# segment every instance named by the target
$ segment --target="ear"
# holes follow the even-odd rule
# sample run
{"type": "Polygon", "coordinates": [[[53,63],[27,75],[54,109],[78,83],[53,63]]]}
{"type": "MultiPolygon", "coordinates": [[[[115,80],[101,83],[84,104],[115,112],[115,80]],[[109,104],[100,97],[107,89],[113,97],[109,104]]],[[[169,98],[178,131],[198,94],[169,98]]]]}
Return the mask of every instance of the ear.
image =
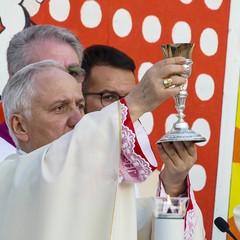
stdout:
{"type": "Polygon", "coordinates": [[[26,124],[26,120],[22,115],[18,114],[13,114],[11,117],[10,121],[10,125],[13,132],[13,133],[18,140],[18,141],[23,142],[28,142],[29,140],[29,138],[27,132],[26,124]]]}

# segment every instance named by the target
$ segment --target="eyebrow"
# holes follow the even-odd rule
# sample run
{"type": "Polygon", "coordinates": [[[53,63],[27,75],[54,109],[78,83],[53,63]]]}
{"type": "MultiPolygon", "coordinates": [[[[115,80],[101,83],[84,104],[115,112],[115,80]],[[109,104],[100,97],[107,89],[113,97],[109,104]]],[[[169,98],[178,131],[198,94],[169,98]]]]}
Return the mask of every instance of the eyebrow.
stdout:
{"type": "Polygon", "coordinates": [[[70,100],[68,99],[62,100],[58,99],[60,100],[57,100],[50,104],[50,108],[52,108],[56,106],[57,105],[62,104],[66,104],[70,102],[70,100]]]}
{"type": "Polygon", "coordinates": [[[85,104],[85,100],[83,96],[82,98],[79,98],[76,102],[82,103],[85,104]]]}
{"type": "Polygon", "coordinates": [[[81,65],[77,63],[72,63],[74,64],[70,64],[66,66],[67,71],[68,69],[72,69],[81,67],[81,65]]]}
{"type": "MultiPolygon", "coordinates": [[[[104,90],[99,91],[99,93],[103,93],[107,92],[108,93],[115,93],[117,92],[107,89],[102,89],[104,90]]],[[[94,90],[94,92],[95,92],[95,91],[94,90]]]]}
{"type": "MultiPolygon", "coordinates": [[[[62,100],[61,99],[54,101],[50,106],[51,108],[54,107],[59,104],[67,104],[71,102],[71,100],[70,99],[66,99],[62,100]]],[[[76,102],[85,104],[85,100],[84,97],[83,97],[76,99],[75,103],[76,102]]]]}
{"type": "Polygon", "coordinates": [[[120,94],[118,92],[107,89],[105,89],[98,92],[99,93],[111,93],[116,94],[120,96],[120,94]]]}

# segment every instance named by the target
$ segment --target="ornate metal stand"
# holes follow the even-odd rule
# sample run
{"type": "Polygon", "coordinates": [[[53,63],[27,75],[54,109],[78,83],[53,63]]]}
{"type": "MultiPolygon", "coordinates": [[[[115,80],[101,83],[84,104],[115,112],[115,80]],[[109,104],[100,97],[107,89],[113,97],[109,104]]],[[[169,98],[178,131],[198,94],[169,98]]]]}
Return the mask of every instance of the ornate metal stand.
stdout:
{"type": "MultiPolygon", "coordinates": [[[[188,94],[184,86],[180,86],[180,93],[174,97],[175,102],[175,106],[178,113],[177,116],[178,119],[176,123],[174,123],[172,129],[157,141],[157,143],[165,142],[184,141],[202,142],[207,140],[203,136],[191,130],[188,125],[184,120],[185,114],[183,113],[185,109],[185,104],[188,94]]],[[[162,45],[161,47],[165,58],[169,58],[179,56],[183,56],[188,60],[184,66],[187,70],[187,73],[182,75],[184,78],[188,78],[191,74],[192,68],[192,52],[194,45],[193,43],[180,43],[176,44],[170,44],[162,45]]]]}

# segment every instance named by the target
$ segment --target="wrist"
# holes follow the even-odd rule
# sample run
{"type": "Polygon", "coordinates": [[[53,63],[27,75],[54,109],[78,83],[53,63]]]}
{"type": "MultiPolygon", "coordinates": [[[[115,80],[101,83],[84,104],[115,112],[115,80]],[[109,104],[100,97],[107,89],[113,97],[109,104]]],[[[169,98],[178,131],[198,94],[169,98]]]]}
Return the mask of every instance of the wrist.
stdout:
{"type": "Polygon", "coordinates": [[[161,181],[166,193],[172,197],[186,197],[188,196],[188,192],[186,178],[184,181],[178,182],[173,182],[172,180],[168,181],[166,180],[169,178],[165,177],[163,171],[159,176],[160,181],[161,181]]]}

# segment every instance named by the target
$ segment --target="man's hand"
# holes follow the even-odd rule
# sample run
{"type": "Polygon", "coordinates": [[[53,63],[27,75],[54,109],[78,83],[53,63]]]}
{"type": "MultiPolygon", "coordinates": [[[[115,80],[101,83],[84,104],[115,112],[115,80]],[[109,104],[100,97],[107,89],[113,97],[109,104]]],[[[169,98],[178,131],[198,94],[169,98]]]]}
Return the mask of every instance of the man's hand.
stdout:
{"type": "Polygon", "coordinates": [[[158,151],[161,158],[165,165],[163,170],[161,174],[162,181],[166,192],[168,194],[172,197],[177,196],[183,193],[186,189],[186,184],[185,180],[190,170],[196,161],[197,159],[197,152],[196,145],[192,142],[174,142],[172,143],[162,143],[158,145],[158,151]]]}
{"type": "Polygon", "coordinates": [[[186,62],[186,59],[183,57],[177,57],[165,59],[155,64],[149,69],[146,72],[141,80],[133,90],[125,97],[132,121],[134,122],[146,112],[152,111],[167,99],[176,96],[180,91],[179,86],[186,83],[186,79],[181,76],[182,74],[186,73],[187,69],[183,66],[186,62]],[[166,88],[163,81],[169,78],[171,78],[173,87],[166,88]]]}

